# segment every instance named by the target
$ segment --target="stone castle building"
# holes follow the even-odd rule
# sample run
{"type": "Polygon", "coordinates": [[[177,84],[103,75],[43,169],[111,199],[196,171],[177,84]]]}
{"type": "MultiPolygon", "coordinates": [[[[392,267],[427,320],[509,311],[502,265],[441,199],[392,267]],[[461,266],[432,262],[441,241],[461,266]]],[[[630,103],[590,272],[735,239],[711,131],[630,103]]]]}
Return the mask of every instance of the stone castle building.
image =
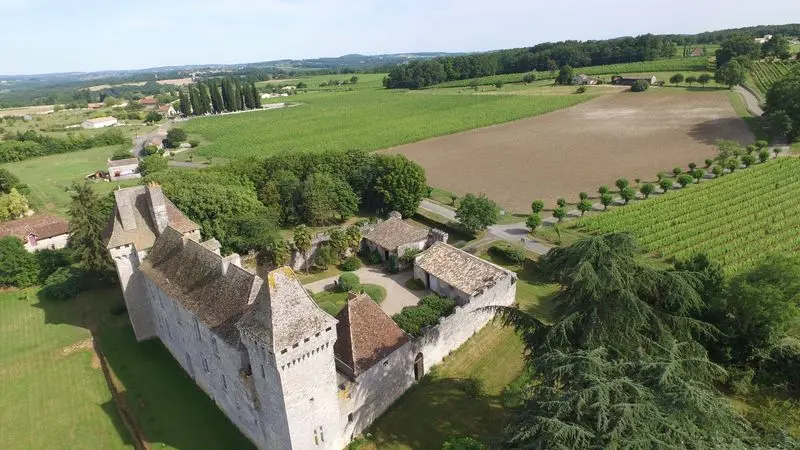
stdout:
{"type": "Polygon", "coordinates": [[[238,255],[221,256],[217,240],[201,240],[198,225],[186,218],[164,195],[158,186],[142,186],[115,191],[116,208],[103,237],[116,265],[131,322],[138,340],[158,338],[183,368],[231,420],[258,448],[272,450],[341,449],[381,415],[395,400],[430,369],[492,319],[492,313],[480,308],[491,305],[511,305],[515,298],[516,276],[508,271],[439,241],[417,256],[414,275],[434,291],[457,300],[456,311],[416,338],[406,335],[368,295],[351,293],[345,306],[335,319],[321,309],[287,266],[271,272],[263,279],[241,267],[238,255]]]}

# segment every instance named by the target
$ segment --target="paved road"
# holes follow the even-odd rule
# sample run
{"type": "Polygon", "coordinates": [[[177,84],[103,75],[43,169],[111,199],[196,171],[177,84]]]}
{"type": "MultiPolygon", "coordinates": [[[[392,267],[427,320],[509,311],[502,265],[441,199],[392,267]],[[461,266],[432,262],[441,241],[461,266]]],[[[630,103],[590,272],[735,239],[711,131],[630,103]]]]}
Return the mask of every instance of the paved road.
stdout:
{"type": "MultiPolygon", "coordinates": [[[[374,284],[379,285],[385,288],[387,292],[386,298],[380,305],[384,312],[390,316],[399,313],[403,307],[417,305],[424,291],[413,292],[404,287],[406,282],[413,277],[413,272],[408,270],[395,274],[389,274],[384,272],[381,267],[377,266],[361,267],[354,272],[359,278],[362,284],[374,284]]],[[[334,286],[334,281],[339,278],[336,276],[307,284],[304,286],[309,292],[316,293],[325,290],[334,286]]]]}
{"type": "Polygon", "coordinates": [[[167,133],[167,129],[171,124],[171,122],[166,122],[168,123],[163,124],[153,131],[149,133],[142,135],[136,135],[133,140],[133,145],[132,152],[135,157],[139,157],[141,151],[146,144],[148,142],[155,139],[164,139],[167,133]]]}
{"type": "MultiPolygon", "coordinates": [[[[530,251],[539,255],[543,255],[547,253],[551,247],[542,243],[532,240],[528,236],[528,230],[523,222],[512,224],[489,226],[487,237],[507,241],[516,244],[524,243],[525,247],[530,251]]],[[[420,208],[451,220],[457,221],[453,210],[424,198],[420,204],[420,208]]],[[[487,241],[486,237],[480,241],[487,241]]]]}
{"type": "Polygon", "coordinates": [[[758,98],[749,91],[741,86],[735,86],[734,89],[737,92],[742,96],[746,104],[748,111],[755,116],[762,116],[764,112],[760,105],[758,98]]]}

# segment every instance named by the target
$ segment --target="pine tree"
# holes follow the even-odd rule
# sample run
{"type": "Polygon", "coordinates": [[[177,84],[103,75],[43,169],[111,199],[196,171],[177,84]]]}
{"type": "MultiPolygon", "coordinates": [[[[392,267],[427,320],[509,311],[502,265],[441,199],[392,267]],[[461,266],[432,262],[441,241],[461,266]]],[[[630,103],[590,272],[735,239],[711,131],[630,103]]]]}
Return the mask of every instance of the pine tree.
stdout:
{"type": "Polygon", "coordinates": [[[188,96],[185,91],[181,90],[179,93],[179,100],[180,106],[179,104],[180,110],[182,115],[187,116],[191,115],[192,111],[191,112],[192,106],[190,100],[188,96]]]}
{"type": "Polygon", "coordinates": [[[254,107],[258,109],[262,109],[261,96],[254,82],[252,83],[251,84],[251,88],[253,93],[254,99],[254,107]]]}
{"type": "Polygon", "coordinates": [[[215,113],[220,113],[225,110],[224,103],[222,97],[220,93],[219,86],[213,81],[208,81],[208,87],[210,91],[210,96],[214,114],[215,113]]]}
{"type": "Polygon", "coordinates": [[[103,242],[102,235],[108,220],[104,215],[100,200],[90,184],[72,183],[72,202],[69,209],[69,235],[68,246],[72,251],[74,259],[86,270],[96,275],[104,276],[112,269],[112,262],[103,242]]]}

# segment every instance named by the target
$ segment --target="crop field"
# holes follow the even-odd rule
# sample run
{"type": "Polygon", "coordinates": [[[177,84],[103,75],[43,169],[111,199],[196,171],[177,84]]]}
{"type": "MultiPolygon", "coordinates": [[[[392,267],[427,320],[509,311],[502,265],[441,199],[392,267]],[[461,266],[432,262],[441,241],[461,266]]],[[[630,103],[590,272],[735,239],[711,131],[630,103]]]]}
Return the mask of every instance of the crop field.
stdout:
{"type": "MultiPolygon", "coordinates": [[[[61,215],[65,215],[71,199],[67,189],[73,181],[82,181],[86,175],[98,170],[107,170],[107,161],[117,147],[100,147],[69,153],[51,155],[18,162],[2,164],[0,167],[6,168],[19,177],[22,183],[27,183],[31,191],[28,196],[29,202],[35,210],[44,210],[61,215]]],[[[105,195],[119,185],[124,187],[137,184],[137,180],[129,180],[118,183],[98,182],[93,185],[99,195],[105,195]]]]}
{"type": "Polygon", "coordinates": [[[388,74],[382,73],[380,74],[337,74],[325,75],[301,76],[294,78],[282,80],[272,80],[257,83],[257,87],[264,87],[270,85],[295,85],[301,82],[305,83],[307,86],[306,90],[311,91],[361,90],[382,88],[382,80],[388,74]],[[325,83],[331,80],[344,81],[348,81],[354,76],[358,76],[358,82],[354,84],[327,86],[320,86],[320,84],[325,83]]]}
{"type": "Polygon", "coordinates": [[[80,326],[82,319],[81,311],[71,302],[56,302],[38,299],[34,288],[25,291],[11,290],[0,293],[0,334],[2,341],[0,348],[0,447],[6,449],[43,449],[47,448],[80,449],[114,449],[133,448],[115,406],[92,348],[90,331],[80,326]]]}
{"type": "Polygon", "coordinates": [[[188,133],[209,142],[198,149],[199,155],[231,158],[251,156],[264,156],[281,151],[311,151],[352,149],[375,150],[469,129],[515,120],[571,106],[587,100],[590,96],[567,95],[559,96],[480,95],[432,90],[420,92],[374,90],[364,90],[351,92],[311,93],[292,97],[293,101],[300,102],[299,106],[269,111],[194,119],[185,123],[184,127],[188,133]]]}
{"type": "Polygon", "coordinates": [[[719,138],[733,139],[746,143],[752,142],[753,137],[745,122],[741,120],[732,107],[725,92],[708,91],[688,94],[669,89],[654,90],[643,95],[625,91],[601,97],[568,109],[510,123],[427,140],[386,150],[391,153],[402,153],[426,168],[429,184],[460,195],[482,192],[511,211],[528,212],[532,199],[543,199],[550,208],[560,196],[574,201],[580,191],[595,193],[599,185],[612,185],[619,177],[653,179],[657,173],[678,166],[684,167],[691,162],[699,163],[715,154],[714,143],[719,138]]]}
{"type": "MultiPolygon", "coordinates": [[[[688,57],[686,58],[678,58],[639,62],[604,65],[600,66],[591,66],[573,69],[576,74],[581,73],[589,75],[604,75],[657,72],[677,72],[704,71],[709,69],[709,61],[707,57],[688,57]]],[[[467,87],[475,80],[480,85],[493,84],[499,80],[505,83],[520,83],[525,73],[506,74],[463,80],[457,80],[436,85],[436,87],[467,87]]],[[[536,72],[537,79],[553,79],[554,75],[549,72],[536,72]]]]}
{"type": "Polygon", "coordinates": [[[666,257],[684,259],[703,251],[723,265],[727,273],[734,273],[753,264],[767,253],[800,254],[800,204],[797,200],[797,193],[800,189],[800,160],[793,158],[780,158],[763,164],[727,175],[719,179],[644,201],[606,213],[587,218],[579,222],[578,228],[590,232],[609,232],[628,231],[634,234],[645,247],[666,257]]]}
{"type": "Polygon", "coordinates": [[[778,61],[771,62],[759,61],[754,63],[750,74],[757,89],[764,93],[771,87],[774,82],[786,76],[793,67],[798,67],[798,63],[794,62],[778,61]]]}

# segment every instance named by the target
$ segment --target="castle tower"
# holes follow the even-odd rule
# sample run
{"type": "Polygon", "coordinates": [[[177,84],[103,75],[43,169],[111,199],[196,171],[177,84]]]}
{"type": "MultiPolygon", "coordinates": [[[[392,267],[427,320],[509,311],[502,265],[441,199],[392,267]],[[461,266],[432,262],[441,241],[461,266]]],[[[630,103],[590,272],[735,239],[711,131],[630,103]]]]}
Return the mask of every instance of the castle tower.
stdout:
{"type": "Polygon", "coordinates": [[[155,324],[150,306],[150,300],[139,267],[147,252],[153,245],[158,235],[169,225],[185,235],[200,239],[199,226],[184,216],[164,195],[160,187],[154,186],[138,186],[114,191],[115,201],[115,208],[103,235],[104,241],[115,265],[128,312],[137,340],[142,341],[156,336],[155,324]]]}
{"type": "Polygon", "coordinates": [[[238,324],[242,340],[248,350],[255,385],[263,416],[265,437],[264,448],[279,450],[331,449],[337,450],[345,446],[342,436],[338,395],[338,382],[335,368],[334,345],[337,336],[336,320],[317,306],[288,267],[269,272],[265,285],[268,295],[260,295],[238,324]]]}

